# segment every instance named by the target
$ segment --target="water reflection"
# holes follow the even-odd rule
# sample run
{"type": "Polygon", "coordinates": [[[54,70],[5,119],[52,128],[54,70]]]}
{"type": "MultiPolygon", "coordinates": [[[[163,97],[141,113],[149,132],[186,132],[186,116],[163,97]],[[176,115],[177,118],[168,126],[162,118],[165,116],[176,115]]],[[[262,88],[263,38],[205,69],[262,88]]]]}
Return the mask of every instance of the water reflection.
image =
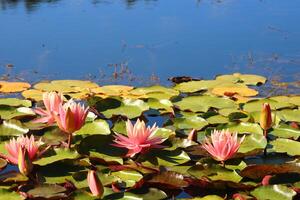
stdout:
{"type": "MultiPolygon", "coordinates": [[[[0,0],[0,9],[3,10],[16,8],[17,6],[22,5],[25,7],[28,12],[34,11],[35,10],[41,6],[43,4],[55,4],[61,1],[62,0],[0,0]]],[[[129,8],[130,8],[139,2],[143,2],[146,4],[154,3],[158,1],[159,0],[122,0],[123,3],[129,8]]],[[[96,4],[105,4],[112,3],[115,1],[111,0],[91,0],[91,3],[96,4]]],[[[199,1],[201,0],[197,0],[199,1]]]]}
{"type": "Polygon", "coordinates": [[[62,0],[0,0],[0,8],[3,10],[14,8],[20,5],[21,4],[23,4],[27,11],[33,11],[38,8],[41,4],[45,3],[49,4],[53,4],[58,2],[62,0]]]}

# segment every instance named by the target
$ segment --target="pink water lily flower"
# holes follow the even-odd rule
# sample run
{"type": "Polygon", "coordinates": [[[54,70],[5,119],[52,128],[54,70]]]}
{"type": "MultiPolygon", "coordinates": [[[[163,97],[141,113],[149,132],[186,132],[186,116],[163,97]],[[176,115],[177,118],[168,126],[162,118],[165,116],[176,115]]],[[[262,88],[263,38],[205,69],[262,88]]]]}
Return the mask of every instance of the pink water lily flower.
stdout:
{"type": "Polygon", "coordinates": [[[218,131],[220,130],[214,130],[211,135],[210,139],[206,138],[205,137],[205,141],[202,145],[202,146],[215,160],[223,162],[233,157],[234,155],[238,150],[245,137],[244,135],[240,140],[238,140],[237,133],[232,134],[229,130],[224,130],[218,131]]]}
{"type": "Polygon", "coordinates": [[[52,125],[55,121],[55,115],[58,113],[60,105],[63,103],[63,98],[62,94],[59,94],[55,92],[47,92],[43,93],[43,102],[46,109],[45,110],[41,108],[36,108],[35,111],[38,114],[42,116],[43,117],[33,120],[33,122],[38,123],[46,123],[50,125],[52,125]]]}
{"type": "Polygon", "coordinates": [[[30,136],[30,137],[22,135],[15,139],[15,138],[12,139],[8,142],[10,143],[5,143],[5,149],[7,150],[8,154],[9,155],[5,155],[1,154],[1,158],[2,157],[8,160],[11,164],[18,165],[18,158],[20,154],[19,150],[23,149],[27,151],[29,159],[32,161],[33,161],[39,158],[44,152],[45,151],[40,151],[39,148],[41,144],[41,141],[35,141],[35,139],[33,135],[30,136]]]}
{"type": "Polygon", "coordinates": [[[60,105],[58,113],[55,117],[57,123],[60,129],[66,133],[69,134],[68,146],[70,149],[72,135],[75,131],[79,130],[84,124],[88,113],[89,107],[85,108],[84,106],[79,103],[74,102],[73,100],[69,100],[68,102],[63,105],[60,105]]]}
{"type": "Polygon", "coordinates": [[[151,148],[160,148],[164,147],[160,145],[163,141],[163,139],[159,137],[153,135],[154,133],[158,128],[155,123],[151,128],[150,126],[146,127],[144,121],[140,121],[139,118],[136,123],[133,125],[129,119],[126,123],[127,137],[121,134],[116,134],[114,142],[115,142],[114,146],[120,147],[129,149],[128,150],[127,157],[132,157],[136,155],[138,153],[143,153],[150,149],[151,148]]]}

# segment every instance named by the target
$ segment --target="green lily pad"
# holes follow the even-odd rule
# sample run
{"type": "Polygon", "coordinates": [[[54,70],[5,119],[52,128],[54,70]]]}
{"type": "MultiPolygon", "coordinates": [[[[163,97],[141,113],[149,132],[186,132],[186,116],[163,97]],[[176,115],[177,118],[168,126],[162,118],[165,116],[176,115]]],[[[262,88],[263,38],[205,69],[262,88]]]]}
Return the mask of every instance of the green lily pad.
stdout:
{"type": "Polygon", "coordinates": [[[3,122],[0,126],[0,135],[3,136],[17,136],[22,135],[28,132],[30,130],[24,126],[23,125],[20,121],[12,119],[10,120],[3,121],[3,122]]]}
{"type": "Polygon", "coordinates": [[[209,124],[225,124],[229,122],[229,119],[226,117],[222,115],[215,115],[213,116],[212,116],[206,119],[209,124]]]}
{"type": "Polygon", "coordinates": [[[9,200],[22,200],[23,198],[17,193],[13,191],[5,189],[0,189],[0,196],[2,199],[9,200]]]}
{"type": "Polygon", "coordinates": [[[140,181],[143,177],[144,176],[140,173],[136,171],[130,170],[121,170],[123,171],[113,172],[111,173],[112,175],[117,177],[125,183],[126,183],[126,187],[131,187],[135,185],[136,183],[136,182],[140,181]]]}
{"type": "Polygon", "coordinates": [[[270,99],[261,99],[257,100],[253,100],[246,103],[245,104],[243,107],[243,110],[249,112],[261,111],[263,103],[269,103],[272,110],[276,110],[286,108],[290,108],[294,106],[295,105],[285,102],[278,102],[274,100],[270,99]]]}
{"type": "Polygon", "coordinates": [[[141,191],[141,190],[133,192],[125,192],[122,198],[122,200],[155,200],[153,199],[161,200],[167,198],[167,194],[163,191],[155,188],[150,188],[145,191],[141,191]]]}
{"type": "Polygon", "coordinates": [[[120,164],[123,164],[123,160],[122,157],[126,154],[127,150],[122,148],[120,148],[113,146],[114,142],[113,141],[113,137],[110,135],[91,135],[81,140],[79,144],[77,149],[80,154],[88,155],[92,158],[98,159],[102,161],[108,162],[112,162],[120,164]]]}
{"type": "Polygon", "coordinates": [[[162,110],[166,110],[164,111],[169,112],[173,113],[174,112],[172,107],[173,105],[171,101],[167,99],[156,99],[150,98],[152,99],[148,99],[147,103],[151,109],[162,110]]]}
{"type": "Polygon", "coordinates": [[[216,108],[220,109],[227,108],[235,108],[238,106],[232,100],[224,98],[211,96],[205,96],[207,95],[203,96],[189,96],[184,98],[180,101],[174,103],[174,105],[178,106],[181,110],[189,110],[195,112],[207,112],[209,108],[216,108]]]}
{"type": "Polygon", "coordinates": [[[251,135],[246,135],[246,136],[240,147],[238,151],[239,153],[246,154],[250,152],[252,152],[256,150],[262,150],[266,147],[267,143],[267,141],[263,135],[255,134],[249,134],[251,135]]]}
{"type": "Polygon", "coordinates": [[[215,180],[229,181],[237,183],[241,181],[243,179],[242,178],[236,171],[221,167],[222,166],[216,165],[208,165],[210,166],[204,165],[198,165],[191,167],[188,171],[191,175],[196,177],[196,178],[200,179],[205,177],[211,179],[209,180],[217,181],[215,180]]]}
{"type": "Polygon", "coordinates": [[[0,105],[0,115],[1,119],[7,119],[18,118],[22,118],[28,116],[35,116],[35,114],[31,108],[23,107],[18,107],[20,108],[13,107],[2,105],[0,105]]]}
{"type": "Polygon", "coordinates": [[[129,99],[119,100],[115,98],[99,99],[97,101],[96,97],[93,101],[97,102],[93,102],[99,112],[103,114],[105,117],[110,118],[118,115],[125,116],[129,118],[135,118],[139,116],[145,111],[149,109],[149,107],[144,101],[137,99],[138,100],[129,99]]]}
{"type": "Polygon", "coordinates": [[[295,140],[297,140],[300,136],[300,130],[289,127],[291,126],[285,125],[280,125],[282,126],[278,127],[273,128],[273,129],[269,134],[273,135],[277,137],[284,138],[288,138],[286,139],[293,138],[295,140]]]}
{"type": "Polygon", "coordinates": [[[2,173],[0,176],[0,181],[3,183],[8,184],[23,183],[28,181],[28,177],[18,172],[14,171],[7,171],[9,172],[2,173]]]}
{"type": "MultiPolygon", "coordinates": [[[[173,88],[180,91],[180,92],[187,93],[191,93],[203,90],[207,90],[216,87],[216,86],[224,84],[224,81],[220,80],[203,80],[199,81],[193,81],[185,82],[178,84],[173,88]]],[[[230,84],[233,82],[225,82],[230,84]]]]}
{"type": "Polygon", "coordinates": [[[18,107],[22,106],[27,107],[31,107],[32,104],[31,101],[27,100],[24,100],[16,98],[1,98],[0,101],[0,105],[12,106],[13,107],[18,107]]]}
{"type": "Polygon", "coordinates": [[[196,115],[192,116],[183,118],[175,118],[174,121],[174,126],[178,129],[193,129],[200,130],[204,127],[208,125],[208,122],[204,119],[196,115]]]}
{"type": "Polygon", "coordinates": [[[79,135],[90,135],[97,134],[108,135],[110,134],[110,130],[109,125],[106,121],[101,119],[94,120],[96,121],[86,123],[82,128],[74,133],[74,134],[79,135]]]}
{"type": "Polygon", "coordinates": [[[253,196],[260,200],[270,200],[270,196],[272,200],[292,200],[296,193],[295,191],[283,185],[273,185],[271,186],[262,186],[257,188],[253,191],[251,193],[253,196]]]}
{"type": "Polygon", "coordinates": [[[146,161],[142,163],[145,165],[156,166],[160,165],[163,166],[174,166],[182,164],[187,162],[190,161],[190,158],[187,153],[181,150],[177,149],[175,150],[170,151],[168,150],[153,150],[149,153],[146,156],[146,161]]]}
{"type": "Polygon", "coordinates": [[[223,200],[225,199],[221,197],[216,195],[207,195],[203,197],[188,198],[181,198],[177,200],[223,200]]]}
{"type": "Polygon", "coordinates": [[[286,121],[291,121],[300,122],[300,110],[289,110],[285,109],[280,111],[279,112],[278,110],[277,115],[281,120],[286,121]]]}
{"type": "Polygon", "coordinates": [[[242,122],[240,123],[231,123],[223,125],[218,126],[218,129],[227,129],[232,132],[245,133],[251,133],[261,135],[263,135],[263,131],[259,125],[257,124],[246,122],[242,122]]]}
{"type": "Polygon", "coordinates": [[[257,75],[249,74],[245,74],[235,73],[231,75],[221,75],[216,77],[216,80],[223,81],[239,82],[240,82],[246,85],[254,85],[263,84],[265,83],[267,79],[265,77],[257,75]]]}
{"type": "Polygon", "coordinates": [[[42,137],[42,141],[49,145],[57,145],[64,141],[66,141],[68,138],[68,134],[67,134],[62,131],[57,127],[51,127],[45,131],[43,136],[42,137]]]}
{"type": "Polygon", "coordinates": [[[145,95],[149,98],[153,98],[155,97],[161,99],[168,99],[174,96],[180,95],[179,94],[179,92],[171,88],[164,87],[159,85],[154,85],[156,86],[144,87],[136,88],[133,90],[132,90],[129,92],[130,94],[139,96],[141,95],[145,95]]]}
{"type": "Polygon", "coordinates": [[[61,160],[70,159],[74,159],[78,157],[80,155],[75,151],[74,151],[67,149],[57,148],[52,151],[50,150],[47,151],[47,154],[43,155],[44,156],[40,159],[34,162],[34,163],[42,166],[45,165],[61,160]]]}
{"type": "Polygon", "coordinates": [[[269,98],[275,100],[277,101],[280,102],[287,102],[295,105],[300,106],[300,96],[277,96],[269,98]]]}
{"type": "Polygon", "coordinates": [[[271,142],[271,145],[273,145],[272,149],[276,152],[281,153],[286,153],[291,156],[300,155],[300,142],[298,142],[293,140],[287,139],[279,138],[271,142]]]}

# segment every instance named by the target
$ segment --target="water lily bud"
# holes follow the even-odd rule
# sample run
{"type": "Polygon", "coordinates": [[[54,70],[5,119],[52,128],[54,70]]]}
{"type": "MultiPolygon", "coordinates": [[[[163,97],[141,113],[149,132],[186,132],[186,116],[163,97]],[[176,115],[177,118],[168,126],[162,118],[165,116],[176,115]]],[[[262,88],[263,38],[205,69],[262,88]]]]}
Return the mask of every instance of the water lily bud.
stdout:
{"type": "Polygon", "coordinates": [[[263,186],[269,185],[270,183],[270,179],[273,177],[270,175],[265,175],[267,176],[263,176],[265,177],[263,178],[261,183],[262,183],[263,186]]]}
{"type": "Polygon", "coordinates": [[[87,178],[88,183],[90,190],[94,197],[95,196],[102,197],[102,196],[104,192],[104,188],[101,182],[96,173],[97,172],[93,170],[89,170],[87,178]]]}
{"type": "Polygon", "coordinates": [[[18,157],[18,166],[20,173],[25,174],[23,175],[28,175],[32,171],[33,167],[32,161],[30,159],[29,154],[25,147],[20,147],[18,157]]]}
{"type": "Polygon", "coordinates": [[[194,128],[188,135],[188,138],[187,139],[191,141],[194,141],[196,133],[195,135],[196,132],[194,128]]]}
{"type": "Polygon", "coordinates": [[[264,103],[262,107],[262,109],[260,117],[260,125],[265,131],[271,128],[272,124],[272,120],[271,111],[270,105],[268,103],[264,103]]]}

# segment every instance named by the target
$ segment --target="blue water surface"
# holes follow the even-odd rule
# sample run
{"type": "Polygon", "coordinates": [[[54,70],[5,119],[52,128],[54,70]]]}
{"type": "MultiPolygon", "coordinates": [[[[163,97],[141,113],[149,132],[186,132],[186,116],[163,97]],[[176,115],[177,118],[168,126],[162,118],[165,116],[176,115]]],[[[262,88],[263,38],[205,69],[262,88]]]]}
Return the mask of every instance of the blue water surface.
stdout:
{"type": "Polygon", "coordinates": [[[117,82],[144,80],[143,85],[153,81],[158,81],[165,83],[169,77],[186,75],[195,77],[212,78],[215,74],[229,73],[237,71],[262,74],[268,76],[282,75],[284,79],[295,80],[299,79],[300,65],[300,1],[296,0],[285,1],[281,0],[135,0],[38,0],[32,1],[0,0],[0,63],[2,75],[9,74],[11,78],[35,81],[42,79],[58,79],[93,78],[100,82],[110,82],[114,70],[122,75],[115,76],[117,82]]]}

